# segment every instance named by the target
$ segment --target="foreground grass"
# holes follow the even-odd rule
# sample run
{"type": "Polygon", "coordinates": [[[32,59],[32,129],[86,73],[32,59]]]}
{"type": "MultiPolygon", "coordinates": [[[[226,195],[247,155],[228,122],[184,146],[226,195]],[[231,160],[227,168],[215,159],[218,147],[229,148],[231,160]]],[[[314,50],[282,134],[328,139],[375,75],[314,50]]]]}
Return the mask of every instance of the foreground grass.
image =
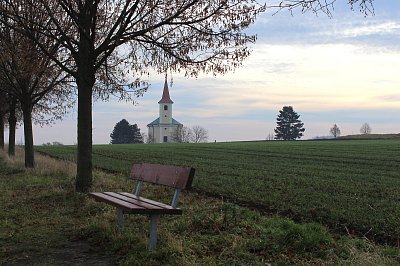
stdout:
{"type": "MultiPolygon", "coordinates": [[[[133,162],[148,162],[189,166],[196,168],[195,188],[210,194],[220,195],[243,204],[255,205],[273,213],[281,214],[301,222],[318,222],[328,226],[338,232],[356,234],[377,242],[397,244],[400,240],[400,170],[400,141],[391,140],[358,141],[344,140],[332,141],[306,141],[284,142],[272,141],[198,144],[142,145],[94,145],[93,150],[93,162],[96,167],[122,173],[128,173],[133,162]]],[[[38,147],[41,151],[64,158],[73,160],[76,153],[74,146],[62,146],[60,147],[38,147]]]]}
{"type": "MultiPolygon", "coordinates": [[[[400,263],[399,248],[375,245],[365,239],[352,238],[333,235],[324,227],[315,223],[298,224],[288,219],[263,215],[220,199],[210,198],[194,193],[183,193],[180,204],[184,211],[184,215],[171,217],[163,216],[160,221],[159,241],[157,252],[146,251],[149,222],[147,216],[131,215],[127,217],[125,227],[119,231],[115,226],[115,209],[107,205],[95,202],[84,195],[74,192],[73,180],[63,162],[52,161],[46,165],[53,165],[53,172],[44,171],[48,166],[38,166],[38,170],[28,171],[18,167],[18,163],[6,164],[3,156],[0,160],[0,204],[2,208],[0,215],[0,264],[13,265],[77,265],[224,265],[228,264],[239,265],[293,264],[300,265],[318,264],[327,265],[395,265],[400,263]]],[[[133,184],[125,178],[96,172],[94,190],[123,191],[133,190],[133,184]]],[[[147,196],[168,202],[172,194],[162,188],[150,186],[146,188],[147,196]]]]}

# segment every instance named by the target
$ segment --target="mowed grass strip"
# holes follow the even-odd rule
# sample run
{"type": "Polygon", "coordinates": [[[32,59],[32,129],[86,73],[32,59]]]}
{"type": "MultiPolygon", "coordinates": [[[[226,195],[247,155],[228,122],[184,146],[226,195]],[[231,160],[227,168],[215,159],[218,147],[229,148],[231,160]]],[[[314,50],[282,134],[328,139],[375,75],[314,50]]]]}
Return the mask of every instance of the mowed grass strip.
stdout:
{"type": "MultiPolygon", "coordinates": [[[[96,167],[128,174],[132,162],[145,162],[191,166],[196,168],[195,188],[210,193],[223,196],[233,200],[261,206],[296,219],[297,221],[320,222],[342,232],[355,233],[371,239],[385,242],[398,243],[400,235],[400,141],[391,140],[336,141],[305,141],[283,142],[272,141],[198,144],[140,145],[95,145],[93,149],[93,160],[96,167]]],[[[76,150],[71,147],[37,147],[40,151],[70,159],[76,150]]]]}

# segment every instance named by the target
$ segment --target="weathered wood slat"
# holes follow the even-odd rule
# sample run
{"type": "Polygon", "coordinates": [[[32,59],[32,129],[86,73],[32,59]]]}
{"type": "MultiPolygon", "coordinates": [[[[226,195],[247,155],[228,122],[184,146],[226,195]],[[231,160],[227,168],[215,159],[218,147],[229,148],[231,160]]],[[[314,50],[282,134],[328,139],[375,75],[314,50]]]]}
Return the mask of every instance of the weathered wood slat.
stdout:
{"type": "Polygon", "coordinates": [[[172,211],[177,209],[165,204],[159,202],[153,201],[143,197],[138,197],[133,194],[125,192],[102,192],[106,194],[125,201],[144,208],[157,210],[158,209],[163,209],[167,211],[170,210],[172,211]]]}
{"type": "Polygon", "coordinates": [[[159,184],[171,187],[183,189],[188,189],[191,187],[195,169],[188,167],[181,167],[169,165],[152,164],[144,163],[140,164],[134,164],[131,170],[130,178],[136,180],[140,180],[156,184],[159,184]]]}
{"type": "Polygon", "coordinates": [[[148,203],[151,202],[158,203],[142,197],[136,197],[135,195],[127,193],[105,192],[99,192],[97,193],[90,193],[89,195],[99,201],[103,202],[108,203],[113,206],[118,208],[123,209],[124,213],[151,214],[172,214],[170,215],[178,214],[182,214],[182,210],[178,208],[173,208],[170,206],[160,203],[156,204],[148,203]]]}
{"type": "Polygon", "coordinates": [[[159,202],[146,198],[142,197],[139,197],[133,194],[126,192],[117,192],[120,194],[129,197],[133,199],[136,199],[140,201],[145,202],[149,204],[167,209],[175,209],[172,206],[159,202]]]}
{"type": "Polygon", "coordinates": [[[89,196],[93,197],[95,200],[107,203],[115,207],[125,210],[129,211],[130,210],[133,208],[141,209],[145,209],[145,208],[138,206],[132,204],[127,202],[105,194],[101,192],[95,192],[93,193],[89,193],[89,196]]]}

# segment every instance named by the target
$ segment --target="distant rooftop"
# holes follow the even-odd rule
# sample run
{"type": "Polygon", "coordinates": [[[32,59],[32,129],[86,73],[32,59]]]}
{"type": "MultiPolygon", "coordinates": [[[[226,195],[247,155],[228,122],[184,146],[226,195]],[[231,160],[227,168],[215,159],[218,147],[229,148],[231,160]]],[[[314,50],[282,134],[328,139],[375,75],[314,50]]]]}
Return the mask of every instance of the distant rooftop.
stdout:
{"type": "MultiPolygon", "coordinates": [[[[147,125],[148,126],[156,125],[160,125],[161,124],[160,122],[160,118],[155,119],[153,122],[152,122],[147,125]]],[[[172,125],[182,125],[182,124],[173,118],[172,119],[172,125]]]]}

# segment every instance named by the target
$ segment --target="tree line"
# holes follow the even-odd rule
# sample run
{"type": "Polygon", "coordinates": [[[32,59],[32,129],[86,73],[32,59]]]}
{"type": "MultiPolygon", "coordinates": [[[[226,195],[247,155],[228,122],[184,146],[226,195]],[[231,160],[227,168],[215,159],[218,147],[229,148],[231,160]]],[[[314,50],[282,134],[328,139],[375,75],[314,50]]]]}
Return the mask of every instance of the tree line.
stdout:
{"type": "MultiPolygon", "coordinates": [[[[337,124],[334,124],[330,130],[330,134],[335,138],[339,137],[341,134],[341,132],[337,124]]],[[[363,134],[371,134],[372,130],[372,129],[368,123],[363,123],[361,127],[360,128],[360,133],[363,134]]]]}
{"type": "MultiPolygon", "coordinates": [[[[89,192],[92,183],[92,103],[97,100],[107,100],[112,96],[124,100],[133,101],[147,90],[148,84],[140,78],[155,69],[159,74],[168,71],[181,71],[187,76],[197,76],[201,73],[223,74],[239,66],[250,54],[249,44],[254,43],[257,36],[248,34],[244,31],[254,23],[258,15],[266,9],[266,5],[261,5],[252,0],[213,0],[209,1],[187,0],[166,1],[88,0],[1,0],[0,5],[0,88],[1,97],[0,131],[4,132],[4,126],[8,125],[11,136],[15,135],[16,124],[23,122],[25,141],[25,166],[31,168],[35,166],[34,156],[32,123],[49,123],[63,116],[71,105],[77,105],[77,170],[75,186],[77,192],[89,192]]],[[[291,10],[298,7],[325,12],[330,9],[326,1],[287,0],[281,2],[277,8],[291,10]]],[[[358,2],[362,8],[373,0],[349,0],[351,6],[358,2]]],[[[4,139],[1,139],[0,146],[4,148],[4,139]]],[[[16,143],[10,140],[10,149],[16,143]]]]}
{"type": "MultiPolygon", "coordinates": [[[[268,134],[266,140],[294,140],[299,139],[302,137],[305,130],[304,125],[299,118],[301,116],[295,112],[292,106],[284,106],[282,110],[280,110],[276,120],[277,120],[277,126],[275,130],[275,136],[271,134],[268,134]]],[[[335,138],[340,137],[341,133],[340,129],[336,123],[330,128],[329,133],[335,138]]],[[[373,131],[368,123],[363,123],[360,129],[360,134],[369,134],[373,131]]]]}
{"type": "MultiPolygon", "coordinates": [[[[132,144],[151,143],[155,142],[152,136],[140,132],[140,128],[135,124],[131,125],[126,119],[123,119],[116,124],[110,136],[111,139],[110,144],[132,144]]],[[[178,127],[172,134],[171,138],[173,142],[178,143],[196,143],[207,142],[208,138],[208,131],[203,127],[199,125],[195,125],[191,127],[182,126],[178,127]]]]}

